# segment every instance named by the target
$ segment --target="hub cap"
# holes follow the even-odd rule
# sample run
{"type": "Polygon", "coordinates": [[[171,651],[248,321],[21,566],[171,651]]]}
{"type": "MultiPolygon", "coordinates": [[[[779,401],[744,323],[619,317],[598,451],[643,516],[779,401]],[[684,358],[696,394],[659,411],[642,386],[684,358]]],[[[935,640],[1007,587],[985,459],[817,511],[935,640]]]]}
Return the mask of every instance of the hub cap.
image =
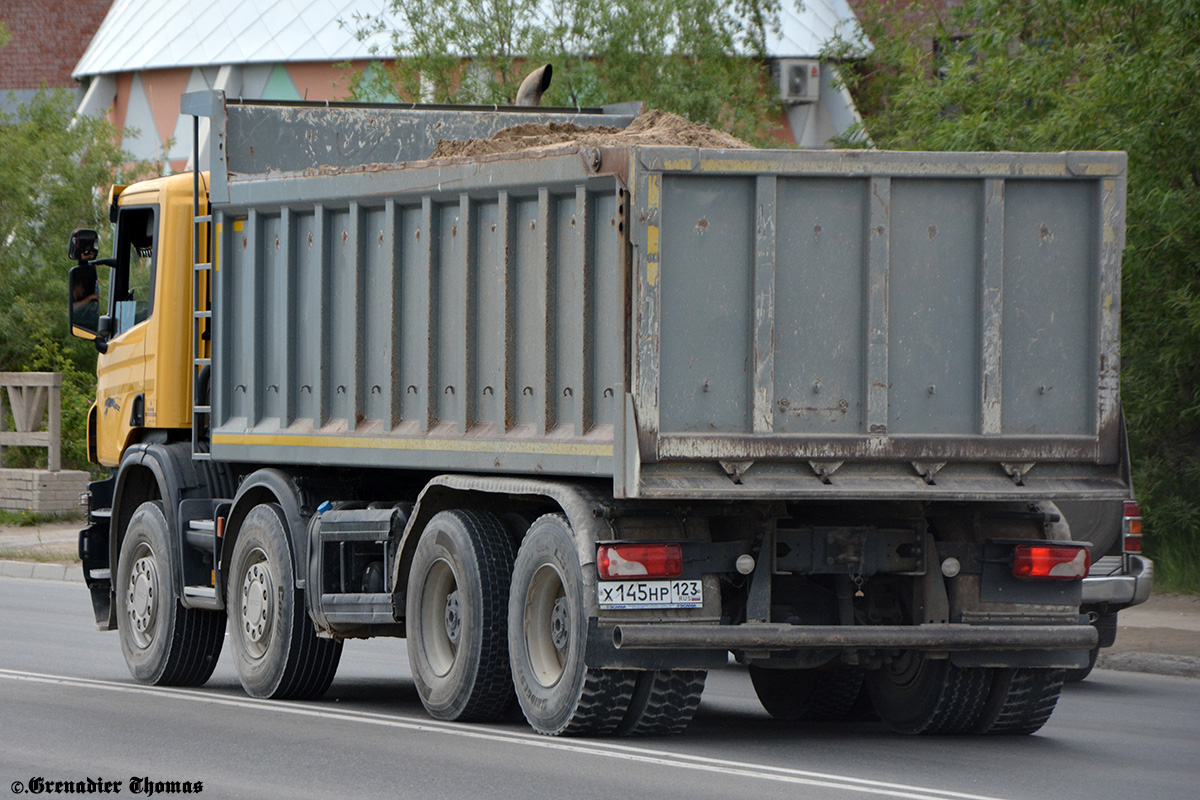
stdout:
{"type": "Polygon", "coordinates": [[[569,656],[571,633],[571,605],[566,596],[563,578],[555,565],[543,564],[535,573],[527,590],[524,608],[524,629],[526,649],[534,678],[544,687],[551,687],[557,684],[564,674],[564,666],[569,656]]]}
{"type": "Polygon", "coordinates": [[[565,651],[569,643],[569,608],[565,597],[559,597],[555,602],[551,617],[551,636],[555,649],[560,653],[565,651]]]}
{"type": "Polygon", "coordinates": [[[446,633],[451,643],[457,645],[461,630],[461,621],[458,592],[454,591],[446,598],[445,613],[445,623],[446,633]]]}
{"type": "Polygon", "coordinates": [[[420,636],[430,668],[439,677],[445,677],[454,666],[458,643],[462,633],[462,619],[456,577],[452,566],[446,559],[438,559],[429,568],[420,591],[420,636]]]}
{"type": "Polygon", "coordinates": [[[156,559],[152,550],[146,545],[141,545],[136,552],[127,590],[127,611],[131,626],[132,637],[137,646],[144,649],[152,644],[154,636],[153,628],[158,610],[159,582],[156,559]]]}
{"type": "Polygon", "coordinates": [[[257,550],[254,555],[260,558],[246,569],[241,592],[240,624],[248,652],[255,657],[261,657],[265,654],[271,633],[274,616],[274,590],[273,581],[265,553],[257,550]]]}

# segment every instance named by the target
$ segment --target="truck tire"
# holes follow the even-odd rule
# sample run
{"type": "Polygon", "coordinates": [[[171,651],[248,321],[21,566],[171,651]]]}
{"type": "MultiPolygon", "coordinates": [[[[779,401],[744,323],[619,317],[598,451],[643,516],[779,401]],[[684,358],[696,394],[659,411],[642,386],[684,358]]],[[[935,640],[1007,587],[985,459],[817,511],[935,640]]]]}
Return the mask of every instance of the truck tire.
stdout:
{"type": "Polygon", "coordinates": [[[149,501],[141,504],[132,515],[121,547],[117,579],[117,622],[123,655],[133,677],[140,683],[152,685],[196,686],[206,683],[215,668],[224,639],[225,615],[221,612],[185,608],[171,592],[171,576],[175,568],[171,556],[168,528],[161,501],[149,501]]]}
{"type": "Polygon", "coordinates": [[[500,521],[489,512],[453,510],[436,513],[422,533],[413,557],[406,600],[407,644],[411,671],[422,703],[432,717],[442,720],[483,721],[500,719],[511,706],[513,692],[508,661],[507,602],[514,558],[513,545],[500,521]]]}
{"type": "Polygon", "coordinates": [[[910,734],[956,734],[970,731],[980,717],[988,698],[993,678],[991,668],[957,668],[947,659],[932,659],[913,651],[906,651],[896,661],[879,669],[867,671],[865,680],[874,706],[882,721],[894,731],[910,734]]]}
{"type": "Polygon", "coordinates": [[[858,700],[863,684],[863,670],[849,667],[836,667],[828,669],[772,669],[753,664],[748,669],[756,693],[765,710],[776,719],[792,721],[834,721],[847,719],[858,700]]]}
{"type": "Polygon", "coordinates": [[[996,669],[988,701],[974,728],[975,733],[1024,735],[1034,733],[1045,724],[1053,712],[1062,688],[1065,670],[1058,669],[1007,668],[996,669]]]}
{"type": "Polygon", "coordinates": [[[231,643],[236,671],[244,690],[252,697],[271,699],[310,699],[322,696],[335,676],[342,650],[341,641],[318,638],[307,615],[302,591],[295,588],[292,560],[286,534],[286,516],[278,504],[261,504],[251,509],[243,520],[233,551],[227,586],[227,607],[231,622],[231,643]]]}
{"type": "Polygon", "coordinates": [[[686,670],[648,670],[637,673],[635,687],[627,713],[616,730],[616,734],[630,736],[672,735],[680,733],[686,729],[699,706],[704,688],[707,672],[686,670]]]}
{"type": "Polygon", "coordinates": [[[628,712],[636,685],[636,672],[629,670],[605,670],[586,667],[585,658],[587,618],[584,602],[582,569],[569,524],[561,514],[543,515],[532,524],[517,554],[508,608],[508,629],[513,683],[525,718],[537,732],[547,735],[604,735],[614,733],[628,712]]]}

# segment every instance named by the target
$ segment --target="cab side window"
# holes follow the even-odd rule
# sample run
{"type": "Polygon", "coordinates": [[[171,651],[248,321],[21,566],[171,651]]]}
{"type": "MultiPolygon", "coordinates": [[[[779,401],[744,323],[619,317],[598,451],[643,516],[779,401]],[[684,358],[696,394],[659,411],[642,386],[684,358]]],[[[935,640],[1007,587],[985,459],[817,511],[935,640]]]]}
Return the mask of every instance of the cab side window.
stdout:
{"type": "Polygon", "coordinates": [[[117,249],[118,266],[113,277],[113,313],[117,335],[148,319],[153,313],[157,246],[157,209],[153,207],[135,207],[122,209],[118,220],[117,249]]]}

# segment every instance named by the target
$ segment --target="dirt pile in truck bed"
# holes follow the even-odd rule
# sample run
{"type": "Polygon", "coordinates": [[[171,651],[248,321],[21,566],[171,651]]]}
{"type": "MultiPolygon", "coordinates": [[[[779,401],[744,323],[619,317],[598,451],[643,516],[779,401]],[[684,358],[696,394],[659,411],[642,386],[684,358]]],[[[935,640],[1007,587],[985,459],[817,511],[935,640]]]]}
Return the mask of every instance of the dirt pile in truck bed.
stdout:
{"type": "Polygon", "coordinates": [[[585,127],[567,123],[525,123],[504,129],[485,139],[457,140],[440,140],[431,158],[475,156],[572,145],[607,146],[656,145],[736,149],[752,149],[751,145],[727,133],[689,121],[672,113],[653,110],[638,117],[625,129],[602,126],[585,127]]]}

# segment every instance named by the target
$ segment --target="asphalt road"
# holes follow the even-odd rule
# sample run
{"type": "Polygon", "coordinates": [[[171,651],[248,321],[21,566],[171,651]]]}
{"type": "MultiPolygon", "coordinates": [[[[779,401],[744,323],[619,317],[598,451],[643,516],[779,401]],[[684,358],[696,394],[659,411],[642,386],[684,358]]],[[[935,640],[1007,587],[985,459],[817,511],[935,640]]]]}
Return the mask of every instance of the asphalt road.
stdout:
{"type": "Polygon", "coordinates": [[[137,687],[126,672],[116,634],[94,631],[86,589],[79,583],[0,578],[0,791],[36,788],[35,776],[54,781],[122,781],[120,796],[130,796],[133,779],[202,783],[203,796],[219,798],[604,798],[841,798],[890,797],[962,800],[984,798],[1138,798],[1195,798],[1200,753],[1200,680],[1098,670],[1083,684],[1068,686],[1050,723],[1033,737],[901,737],[875,723],[792,726],[772,721],[760,708],[745,672],[735,668],[712,673],[697,718],[683,736],[651,739],[566,740],[534,736],[522,721],[488,726],[439,723],[424,715],[408,672],[403,640],[348,642],[337,679],[323,701],[307,703],[255,701],[244,696],[226,655],[208,685],[198,691],[137,687]]]}

